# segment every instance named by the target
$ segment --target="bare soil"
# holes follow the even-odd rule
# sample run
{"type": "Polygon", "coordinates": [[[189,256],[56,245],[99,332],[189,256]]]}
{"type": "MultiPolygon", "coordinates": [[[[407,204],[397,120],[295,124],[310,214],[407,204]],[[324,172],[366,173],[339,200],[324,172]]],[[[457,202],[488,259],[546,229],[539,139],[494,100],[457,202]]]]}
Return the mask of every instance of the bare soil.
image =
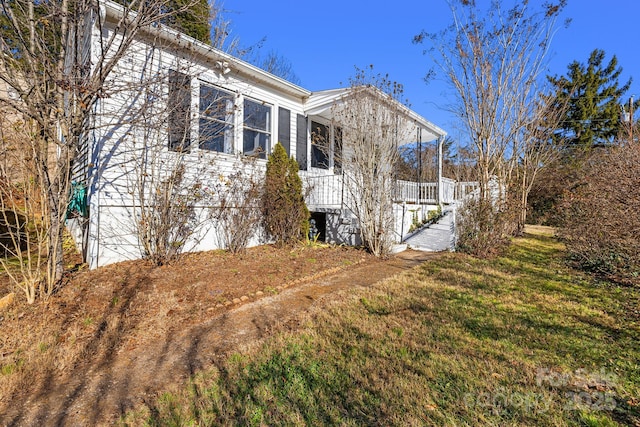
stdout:
{"type": "MultiPolygon", "coordinates": [[[[281,328],[295,328],[302,313],[319,300],[336,297],[335,291],[361,286],[368,286],[429,259],[434,254],[407,251],[386,260],[380,260],[353,248],[300,246],[292,248],[261,246],[239,255],[218,251],[186,255],[177,265],[154,267],[142,261],[120,263],[92,271],[83,271],[72,274],[60,291],[46,302],[26,306],[20,295],[17,302],[0,314],[0,425],[112,425],[126,412],[145,402],[150,402],[164,391],[182,385],[190,376],[223,360],[229,355],[268,337],[281,328]]],[[[0,277],[0,297],[11,290],[5,279],[0,277]]]]}

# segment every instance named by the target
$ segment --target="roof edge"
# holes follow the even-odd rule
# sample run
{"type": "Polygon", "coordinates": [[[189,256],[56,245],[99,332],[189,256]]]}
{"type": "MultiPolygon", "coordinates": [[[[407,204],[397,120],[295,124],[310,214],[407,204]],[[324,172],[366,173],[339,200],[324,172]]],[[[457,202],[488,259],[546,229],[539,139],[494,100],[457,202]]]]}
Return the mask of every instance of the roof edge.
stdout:
{"type": "MultiPolygon", "coordinates": [[[[162,24],[140,28],[143,33],[156,36],[178,48],[186,51],[192,54],[196,54],[215,61],[223,61],[233,65],[234,70],[240,75],[265,84],[295,97],[306,98],[312,95],[310,91],[262,69],[230,54],[206,44],[186,34],[162,24]]],[[[128,14],[136,17],[136,12],[110,0],[98,1],[100,8],[104,10],[106,17],[119,21],[128,14]]]]}
{"type": "Polygon", "coordinates": [[[306,106],[306,111],[318,111],[325,110],[332,107],[337,102],[343,102],[351,96],[353,96],[353,89],[366,89],[373,90],[377,96],[382,96],[385,101],[393,103],[397,105],[406,117],[425,128],[438,137],[443,137],[447,135],[446,131],[428,120],[410,108],[396,100],[388,94],[377,88],[372,86],[357,86],[349,88],[338,88],[313,92],[307,101],[306,106]],[[320,98],[316,106],[313,98],[320,98]]]}

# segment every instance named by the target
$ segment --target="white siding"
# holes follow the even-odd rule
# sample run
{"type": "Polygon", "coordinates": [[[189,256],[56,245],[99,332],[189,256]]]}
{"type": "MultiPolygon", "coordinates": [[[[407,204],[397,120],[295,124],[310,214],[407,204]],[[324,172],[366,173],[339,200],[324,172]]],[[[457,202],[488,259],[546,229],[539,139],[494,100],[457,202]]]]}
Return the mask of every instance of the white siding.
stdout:
{"type": "MultiPolygon", "coordinates": [[[[297,100],[286,94],[278,94],[272,89],[241,79],[232,72],[223,75],[209,68],[203,62],[186,60],[183,55],[177,56],[169,46],[152,46],[148,43],[139,42],[133,46],[116,66],[107,84],[108,95],[100,100],[96,114],[96,139],[93,156],[91,199],[91,223],[88,249],[91,268],[122,260],[138,258],[142,255],[137,236],[136,219],[139,209],[139,189],[151,190],[151,185],[140,185],[141,177],[152,177],[156,180],[166,177],[177,163],[183,162],[186,167],[185,181],[201,181],[204,187],[213,188],[241,167],[247,167],[241,154],[227,154],[198,149],[197,144],[199,83],[203,82],[237,94],[234,136],[234,152],[242,153],[242,101],[245,96],[272,106],[271,137],[272,147],[277,140],[277,108],[281,106],[290,110],[292,117],[303,113],[302,99],[297,100]],[[168,150],[167,105],[167,74],[171,68],[190,75],[192,92],[191,118],[192,125],[190,153],[178,153],[168,150]]],[[[214,222],[207,219],[207,205],[199,208],[201,226],[194,235],[194,239],[185,245],[185,250],[204,250],[220,248],[221,244],[214,222]]],[[[262,175],[267,161],[257,159],[255,166],[262,175]]],[[[110,29],[104,29],[101,34],[105,38],[111,35],[110,29]]],[[[260,244],[258,232],[250,244],[260,244]]],[[[295,120],[291,121],[291,132],[295,135],[295,120]]],[[[292,155],[296,151],[292,143],[292,155]]]]}
{"type": "MultiPolygon", "coordinates": [[[[311,110],[319,117],[329,120],[330,104],[345,93],[346,89],[321,93],[317,96],[258,70],[254,67],[221,53],[217,53],[185,36],[172,35],[172,30],[149,28],[146,39],[141,37],[118,63],[105,86],[107,90],[96,106],[95,131],[86,141],[90,151],[83,161],[88,175],[90,215],[87,248],[90,268],[127,259],[139,258],[142,254],[136,231],[136,219],[140,212],[141,196],[150,196],[155,189],[148,181],[165,179],[179,162],[185,165],[185,182],[199,182],[213,194],[197,210],[200,225],[193,237],[185,246],[185,250],[207,250],[221,247],[220,228],[208,215],[209,209],[216,206],[215,190],[241,168],[264,174],[266,161],[258,160],[248,167],[243,152],[243,99],[248,98],[271,106],[271,149],[278,139],[278,107],[290,110],[290,155],[295,158],[297,153],[297,115],[307,116],[311,110]],[[199,86],[201,82],[235,94],[233,154],[198,149],[199,115],[199,86]],[[169,125],[167,110],[169,103],[168,73],[172,69],[191,76],[190,134],[190,152],[180,153],[168,149],[169,125]],[[228,62],[229,73],[217,66],[217,56],[228,62]]],[[[327,211],[336,239],[354,244],[357,240],[358,227],[349,211],[344,209],[349,203],[342,191],[342,176],[333,174],[333,169],[311,168],[309,137],[307,132],[306,147],[307,170],[300,173],[306,188],[322,181],[326,196],[311,195],[309,208],[327,211]]],[[[100,38],[107,41],[112,35],[112,23],[102,28],[92,27],[91,55],[94,66],[100,62],[100,38]]],[[[416,120],[438,133],[438,129],[409,110],[407,125],[416,120]]],[[[251,245],[261,244],[261,232],[257,226],[251,245]]],[[[403,229],[401,214],[396,205],[396,228],[403,229]]],[[[344,147],[348,150],[348,141],[343,134],[344,147]]],[[[82,175],[82,167],[74,173],[82,175]]],[[[115,46],[122,39],[116,36],[115,46]]]]}

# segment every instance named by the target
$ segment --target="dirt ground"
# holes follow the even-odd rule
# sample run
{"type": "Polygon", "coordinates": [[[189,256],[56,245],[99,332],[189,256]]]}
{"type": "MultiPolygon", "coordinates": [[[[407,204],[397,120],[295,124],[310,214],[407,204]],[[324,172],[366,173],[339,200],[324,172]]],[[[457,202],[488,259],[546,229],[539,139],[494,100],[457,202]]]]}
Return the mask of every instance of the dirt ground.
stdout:
{"type": "MultiPolygon", "coordinates": [[[[120,263],[92,271],[84,271],[71,274],[63,288],[46,303],[27,305],[20,299],[0,315],[0,425],[110,425],[128,410],[153,399],[162,391],[181,384],[196,372],[211,366],[228,355],[269,336],[280,327],[295,328],[296,318],[318,300],[329,298],[334,291],[356,286],[367,286],[425,261],[434,254],[406,251],[387,260],[379,260],[354,248],[301,246],[282,249],[263,245],[238,256],[219,251],[187,255],[178,265],[155,267],[141,261],[120,263]]],[[[0,297],[11,288],[4,282],[0,287],[0,297]]]]}

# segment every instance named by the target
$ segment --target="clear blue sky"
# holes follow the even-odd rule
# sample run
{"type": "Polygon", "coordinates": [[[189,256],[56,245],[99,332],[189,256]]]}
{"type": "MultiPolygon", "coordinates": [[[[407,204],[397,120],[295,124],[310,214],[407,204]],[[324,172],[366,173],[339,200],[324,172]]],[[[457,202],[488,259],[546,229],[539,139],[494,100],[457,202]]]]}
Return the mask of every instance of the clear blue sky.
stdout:
{"type": "MultiPolygon", "coordinates": [[[[414,110],[455,136],[455,119],[440,108],[449,102],[446,86],[437,81],[427,84],[422,79],[431,66],[428,57],[422,55],[423,46],[411,44],[412,37],[423,30],[434,32],[443,28],[451,21],[451,13],[446,0],[326,0],[319,2],[292,0],[223,0],[227,18],[232,21],[232,35],[240,38],[243,45],[251,45],[266,36],[263,52],[273,50],[290,61],[304,88],[314,91],[346,86],[355,66],[362,68],[372,64],[377,72],[385,73],[405,86],[405,94],[414,110]]],[[[591,51],[596,48],[603,49],[607,54],[607,61],[615,54],[623,71],[621,83],[634,76],[632,88],[625,96],[635,95],[640,98],[640,47],[639,38],[640,0],[569,0],[561,20],[569,17],[572,21],[567,29],[561,26],[553,41],[548,74],[565,74],[567,65],[574,60],[585,63],[591,51]]]]}

